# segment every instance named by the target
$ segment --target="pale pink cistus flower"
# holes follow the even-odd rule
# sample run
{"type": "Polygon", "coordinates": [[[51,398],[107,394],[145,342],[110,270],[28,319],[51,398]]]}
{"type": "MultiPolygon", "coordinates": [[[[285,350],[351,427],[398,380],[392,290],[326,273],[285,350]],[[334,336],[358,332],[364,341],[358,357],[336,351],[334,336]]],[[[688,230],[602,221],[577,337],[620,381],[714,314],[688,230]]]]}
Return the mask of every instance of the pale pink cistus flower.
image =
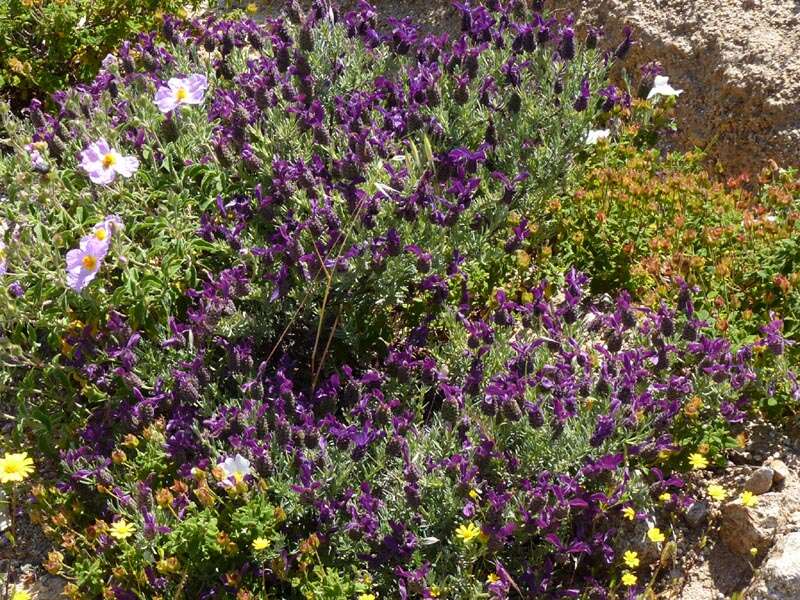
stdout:
{"type": "Polygon", "coordinates": [[[108,249],[108,244],[93,237],[87,236],[81,243],[79,248],[71,250],[66,254],[67,270],[67,282],[70,288],[77,292],[81,291],[94,279],[98,272],[108,249]]]}
{"type": "Polygon", "coordinates": [[[93,183],[106,185],[113,182],[117,174],[127,178],[131,177],[138,169],[139,161],[135,156],[124,156],[117,150],[111,147],[104,138],[100,138],[81,153],[81,168],[86,172],[93,183]]]}
{"type": "Polygon", "coordinates": [[[86,241],[94,239],[105,244],[106,246],[110,245],[111,239],[115,234],[124,230],[124,225],[121,219],[118,215],[108,215],[100,222],[95,225],[91,233],[84,237],[81,241],[86,241]]]}
{"type": "Polygon", "coordinates": [[[185,107],[191,105],[197,105],[203,102],[208,85],[206,76],[199,74],[193,74],[183,78],[170,78],[165,86],[160,86],[157,90],[155,94],[154,100],[160,111],[165,114],[170,112],[179,107],[185,107]]]}

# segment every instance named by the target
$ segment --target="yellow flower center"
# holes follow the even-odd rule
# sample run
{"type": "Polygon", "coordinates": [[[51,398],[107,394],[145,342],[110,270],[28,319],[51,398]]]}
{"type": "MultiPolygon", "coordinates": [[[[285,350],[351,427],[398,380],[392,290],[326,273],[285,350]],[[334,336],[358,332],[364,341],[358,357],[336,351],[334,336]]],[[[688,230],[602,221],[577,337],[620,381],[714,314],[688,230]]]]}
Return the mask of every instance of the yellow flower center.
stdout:
{"type": "Polygon", "coordinates": [[[187,90],[184,87],[180,87],[176,92],[176,100],[180,102],[183,101],[187,98],[188,94],[187,90]]]}
{"type": "Polygon", "coordinates": [[[115,165],[117,161],[116,156],[112,153],[107,153],[103,158],[102,162],[103,168],[107,169],[115,165]]]}
{"type": "Polygon", "coordinates": [[[97,240],[102,241],[106,239],[107,235],[105,228],[101,227],[95,231],[95,236],[97,240]]]}
{"type": "Polygon", "coordinates": [[[97,263],[96,257],[89,255],[83,257],[82,262],[84,269],[91,271],[95,270],[97,263]]]}

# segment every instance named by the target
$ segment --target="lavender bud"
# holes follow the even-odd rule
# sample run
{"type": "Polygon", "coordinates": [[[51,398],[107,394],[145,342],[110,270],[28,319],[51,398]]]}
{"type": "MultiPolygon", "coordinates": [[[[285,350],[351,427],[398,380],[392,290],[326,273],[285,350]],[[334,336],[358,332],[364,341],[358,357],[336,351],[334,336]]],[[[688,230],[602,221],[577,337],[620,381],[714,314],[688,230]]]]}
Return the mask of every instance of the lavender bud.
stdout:
{"type": "Polygon", "coordinates": [[[386,455],[397,458],[401,458],[403,454],[403,439],[395,434],[387,441],[386,446],[386,455]]]}
{"type": "Polygon", "coordinates": [[[501,407],[502,414],[505,419],[512,422],[515,422],[521,419],[522,413],[518,403],[515,399],[511,398],[503,403],[501,407]]]}
{"type": "Polygon", "coordinates": [[[441,413],[444,420],[449,423],[454,425],[457,421],[460,409],[457,399],[453,397],[447,397],[442,404],[441,413]]]}
{"type": "Polygon", "coordinates": [[[630,27],[626,26],[624,30],[625,39],[619,44],[614,53],[614,57],[620,60],[622,60],[626,57],[630,50],[633,44],[632,31],[630,27]]]}
{"type": "Polygon", "coordinates": [[[135,70],[135,64],[133,58],[129,54],[125,54],[122,58],[121,63],[123,73],[128,74],[132,74],[135,70]]]}
{"type": "Polygon", "coordinates": [[[688,322],[684,325],[681,336],[684,340],[691,341],[695,341],[697,338],[697,329],[692,323],[688,322]]]}
{"type": "Polygon", "coordinates": [[[666,316],[661,319],[660,326],[660,330],[662,334],[666,337],[671,337],[675,331],[674,322],[671,317],[666,316]]]}
{"type": "Polygon", "coordinates": [[[177,140],[179,136],[179,133],[176,121],[170,116],[166,117],[161,125],[161,135],[165,141],[169,142],[173,142],[177,140]]]}
{"type": "Polygon", "coordinates": [[[173,21],[168,18],[164,20],[162,29],[162,33],[164,38],[171,43],[176,44],[177,40],[173,21]]]}
{"type": "Polygon", "coordinates": [[[287,16],[290,22],[294,24],[299,24],[302,19],[302,8],[297,0],[292,0],[287,8],[287,16]]]}
{"type": "Polygon", "coordinates": [[[229,54],[234,48],[234,41],[230,31],[226,31],[222,37],[221,52],[223,57],[229,54]]]}
{"type": "Polygon", "coordinates": [[[298,42],[300,49],[306,52],[312,52],[314,49],[314,42],[311,27],[309,23],[306,23],[301,30],[298,38],[298,42]]]}
{"type": "Polygon", "coordinates": [[[607,348],[609,352],[616,353],[621,349],[623,340],[621,335],[615,332],[611,332],[606,338],[607,348]]]}
{"type": "Polygon", "coordinates": [[[49,155],[58,160],[63,156],[66,146],[64,142],[59,136],[54,136],[47,140],[49,155]]]}
{"type": "Polygon", "coordinates": [[[300,51],[296,51],[294,54],[294,66],[295,72],[301,79],[311,74],[311,68],[308,61],[307,57],[300,51]]]}
{"type": "Polygon", "coordinates": [[[43,113],[38,106],[35,106],[30,109],[30,119],[35,128],[41,129],[46,127],[46,121],[43,113]]]}
{"type": "Polygon", "coordinates": [[[453,95],[454,99],[458,105],[463,106],[468,101],[469,97],[468,91],[466,85],[457,87],[453,95]]]}
{"type": "Polygon", "coordinates": [[[234,78],[235,74],[231,65],[228,61],[223,59],[219,64],[216,69],[218,77],[225,79],[231,80],[234,78]]]}
{"type": "Polygon", "coordinates": [[[315,143],[320,144],[318,145],[326,146],[330,144],[330,138],[325,127],[320,126],[313,128],[313,135],[315,143]]]}
{"type": "Polygon", "coordinates": [[[427,92],[427,103],[429,107],[435,107],[439,105],[441,101],[441,95],[436,87],[430,87],[427,92]]]}
{"type": "Polygon", "coordinates": [[[276,64],[277,68],[280,73],[285,73],[288,69],[291,63],[291,58],[288,47],[285,45],[280,45],[277,51],[276,58],[276,64]]]}
{"type": "Polygon", "coordinates": [[[464,65],[466,72],[469,74],[470,78],[474,78],[478,74],[479,65],[478,56],[474,54],[470,54],[466,57],[464,65]]]}

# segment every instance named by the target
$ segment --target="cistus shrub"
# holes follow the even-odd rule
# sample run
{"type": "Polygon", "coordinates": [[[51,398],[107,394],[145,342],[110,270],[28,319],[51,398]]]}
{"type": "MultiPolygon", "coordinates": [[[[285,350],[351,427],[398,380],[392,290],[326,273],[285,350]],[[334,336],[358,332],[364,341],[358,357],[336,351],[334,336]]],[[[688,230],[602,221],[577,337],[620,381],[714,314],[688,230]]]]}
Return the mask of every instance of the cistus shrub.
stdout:
{"type": "Polygon", "coordinates": [[[785,334],[795,339],[800,333],[800,278],[800,180],[792,170],[764,174],[754,181],[740,178],[719,183],[700,167],[702,155],[674,153],[663,156],[657,150],[643,149],[635,143],[638,132],[634,126],[618,144],[600,146],[578,178],[575,190],[564,198],[554,198],[542,218],[541,231],[525,249],[533,256],[533,266],[558,273],[570,264],[593,274],[593,292],[626,289],[651,307],[673,289],[676,276],[703,290],[697,299],[698,309],[720,329],[742,339],[757,334],[759,328],[775,314],[784,320],[785,334]]]}
{"type": "Polygon", "coordinates": [[[45,100],[48,95],[70,83],[89,79],[97,73],[103,58],[123,41],[143,30],[149,30],[159,23],[163,14],[184,11],[198,3],[169,0],[4,0],[0,6],[0,94],[9,94],[16,107],[21,108],[35,96],[45,100]]]}
{"type": "Polygon", "coordinates": [[[3,114],[13,152],[0,158],[3,200],[2,392],[16,402],[15,439],[31,447],[54,474],[31,490],[29,513],[57,542],[44,566],[69,578],[66,594],[74,598],[398,598],[631,597],[644,588],[651,566],[621,575],[621,555],[649,525],[651,544],[669,544],[660,528],[689,503],[672,468],[717,461],[752,408],[772,399],[784,404],[800,394],[787,368],[780,320],[769,322],[758,340],[739,346],[716,334],[693,308],[691,286],[676,279],[677,307],[638,307],[627,294],[590,297],[588,276],[567,268],[549,283],[525,267],[524,251],[554,198],[566,194],[582,162],[595,155],[585,142],[609,137],[614,108],[631,100],[604,80],[608,67],[630,49],[630,35],[604,51],[595,33],[578,41],[569,18],[560,22],[521,2],[460,5],[462,32],[455,40],[421,34],[409,20],[390,20],[383,29],[368,3],[344,16],[317,2],[307,14],[291,6],[289,21],[166,20],[162,31],[123,45],[92,83],[57,93],[54,113],[32,103],[29,122],[3,114]]]}

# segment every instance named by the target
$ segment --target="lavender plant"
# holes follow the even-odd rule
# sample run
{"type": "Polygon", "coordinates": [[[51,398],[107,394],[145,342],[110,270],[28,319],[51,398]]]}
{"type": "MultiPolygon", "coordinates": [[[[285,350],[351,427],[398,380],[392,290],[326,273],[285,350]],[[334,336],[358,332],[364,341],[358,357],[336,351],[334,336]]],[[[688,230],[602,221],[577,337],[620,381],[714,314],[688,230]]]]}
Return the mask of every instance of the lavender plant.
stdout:
{"type": "MultiPolygon", "coordinates": [[[[649,497],[670,493],[676,514],[685,502],[680,477],[670,474],[702,445],[713,463],[754,400],[799,393],[785,366],[779,322],[767,326],[763,339],[741,348],[715,336],[693,310],[690,287],[680,282],[678,309],[636,307],[625,292],[615,299],[587,297],[588,277],[570,269],[559,282],[540,281],[520,252],[552,197],[565,192],[575,165],[593,152],[586,145],[629,98],[603,81],[610,63],[630,49],[630,34],[612,50],[601,52],[595,31],[581,44],[569,18],[562,23],[519,2],[461,5],[462,33],[456,40],[422,35],[409,20],[390,20],[384,31],[368,3],[342,17],[319,1],[306,15],[292,7],[289,21],[166,20],[163,31],[124,45],[94,82],[56,95],[57,115],[32,104],[29,123],[3,115],[14,153],[0,159],[4,221],[3,369],[0,382],[17,402],[16,433],[33,440],[60,465],[57,485],[32,488],[31,513],[60,543],[46,567],[71,579],[66,593],[72,598],[488,598],[635,595],[643,582],[618,562],[638,524],[662,517],[649,497]]],[[[666,544],[665,534],[653,526],[648,543],[666,544]]]]}
{"type": "Polygon", "coordinates": [[[321,355],[326,339],[304,340],[294,332],[319,329],[341,311],[334,348],[376,354],[398,314],[420,314],[422,299],[414,300],[416,292],[442,296],[445,272],[469,253],[473,284],[485,298],[515,267],[502,247],[517,245],[531,233],[536,207],[561,186],[601,105],[583,106],[587,90],[600,90],[609,57],[575,42],[572,27],[515,5],[465,8],[464,33],[450,46],[443,37],[422,36],[410,21],[391,21],[389,33],[378,32],[376,14],[367,4],[342,18],[319,5],[296,26],[283,22],[166,21],[161,36],[147,35],[108,57],[95,83],[56,94],[57,114],[48,114],[34,101],[28,124],[5,114],[4,123],[14,152],[1,160],[0,177],[11,202],[4,204],[5,278],[10,293],[2,297],[6,331],[7,383],[30,401],[44,378],[47,388],[68,385],[72,395],[103,398],[102,392],[61,377],[75,350],[70,340],[85,327],[97,327],[112,309],[120,312],[150,339],[163,339],[171,319],[186,310],[186,289],[197,287],[207,274],[229,265],[231,254],[252,245],[248,269],[256,269],[271,282],[238,325],[257,328],[260,338],[310,344],[321,355]],[[66,282],[63,259],[97,224],[113,214],[126,226],[107,253],[93,258],[99,271],[74,272],[81,281],[94,280],[77,295],[66,282]],[[398,253],[405,257],[387,271],[385,262],[398,253]],[[424,283],[413,280],[419,269],[430,271],[424,283]]]}

